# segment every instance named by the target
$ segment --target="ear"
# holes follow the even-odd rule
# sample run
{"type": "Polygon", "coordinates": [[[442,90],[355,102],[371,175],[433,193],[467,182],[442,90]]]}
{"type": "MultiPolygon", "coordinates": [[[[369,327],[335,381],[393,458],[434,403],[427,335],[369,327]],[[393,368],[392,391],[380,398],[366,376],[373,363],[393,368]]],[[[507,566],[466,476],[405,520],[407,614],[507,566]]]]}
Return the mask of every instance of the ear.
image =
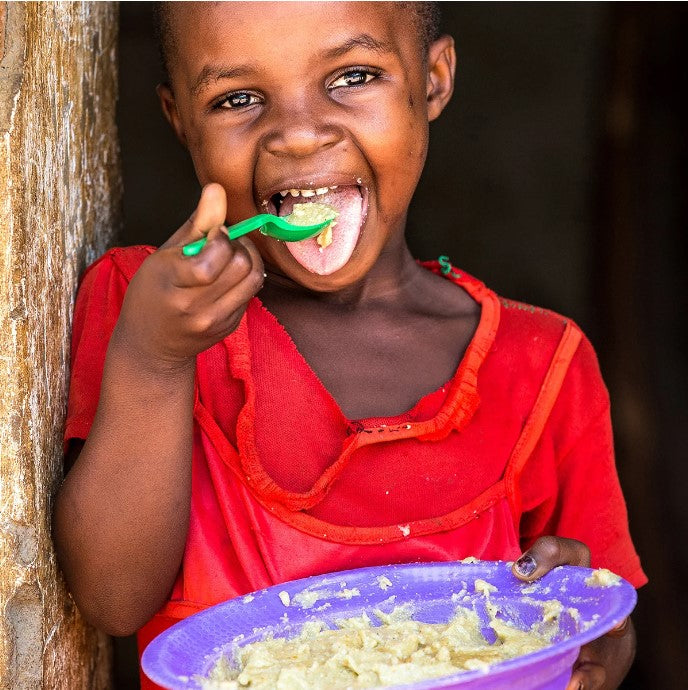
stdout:
{"type": "Polygon", "coordinates": [[[187,147],[187,142],[177,107],[175,98],[171,87],[167,84],[161,82],[156,89],[164,116],[172,127],[178,139],[184,147],[187,147]]]}
{"type": "Polygon", "coordinates": [[[429,46],[427,61],[427,98],[428,120],[433,121],[438,117],[450,99],[454,88],[454,80],[456,65],[456,57],[454,40],[451,36],[443,35],[429,46]]]}

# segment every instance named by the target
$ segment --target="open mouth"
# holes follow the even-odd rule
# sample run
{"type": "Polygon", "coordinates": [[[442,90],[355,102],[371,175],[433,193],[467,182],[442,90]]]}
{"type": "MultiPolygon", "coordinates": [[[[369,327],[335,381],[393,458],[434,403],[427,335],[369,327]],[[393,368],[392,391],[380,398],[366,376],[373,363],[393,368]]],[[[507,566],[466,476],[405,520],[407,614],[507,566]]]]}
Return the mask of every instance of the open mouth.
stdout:
{"type": "Polygon", "coordinates": [[[357,244],[365,218],[367,207],[367,195],[364,188],[357,185],[333,185],[309,189],[285,189],[273,195],[268,202],[269,211],[283,217],[291,214],[295,204],[319,203],[329,205],[338,212],[337,220],[315,237],[300,241],[286,243],[287,249],[298,263],[309,271],[321,275],[330,275],[344,266],[350,258],[357,244]]]}

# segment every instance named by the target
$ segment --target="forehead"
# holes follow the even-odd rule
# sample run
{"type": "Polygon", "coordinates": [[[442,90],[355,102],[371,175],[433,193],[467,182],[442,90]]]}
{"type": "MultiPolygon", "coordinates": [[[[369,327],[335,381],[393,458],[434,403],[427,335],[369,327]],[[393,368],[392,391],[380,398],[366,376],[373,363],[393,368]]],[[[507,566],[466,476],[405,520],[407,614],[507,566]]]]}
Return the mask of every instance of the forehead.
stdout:
{"type": "Polygon", "coordinates": [[[413,13],[406,3],[384,2],[181,2],[168,4],[169,30],[173,32],[174,53],[173,70],[191,73],[216,60],[218,56],[230,54],[241,58],[242,62],[267,61],[296,62],[307,58],[314,59],[347,44],[353,36],[371,37],[370,49],[383,48],[393,51],[421,56],[421,41],[413,13]]]}

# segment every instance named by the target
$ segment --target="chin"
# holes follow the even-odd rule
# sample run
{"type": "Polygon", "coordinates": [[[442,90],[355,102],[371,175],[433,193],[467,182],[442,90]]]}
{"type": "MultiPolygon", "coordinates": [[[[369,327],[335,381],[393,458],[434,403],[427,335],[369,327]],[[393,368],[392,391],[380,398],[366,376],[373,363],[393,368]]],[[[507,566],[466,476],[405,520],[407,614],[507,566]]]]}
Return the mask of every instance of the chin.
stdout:
{"type": "Polygon", "coordinates": [[[340,268],[326,273],[320,273],[310,270],[299,263],[285,247],[280,248],[279,256],[272,255],[268,261],[279,272],[304,288],[314,292],[327,293],[340,291],[354,286],[364,279],[374,265],[380,253],[378,249],[368,245],[363,236],[349,258],[340,268]]]}

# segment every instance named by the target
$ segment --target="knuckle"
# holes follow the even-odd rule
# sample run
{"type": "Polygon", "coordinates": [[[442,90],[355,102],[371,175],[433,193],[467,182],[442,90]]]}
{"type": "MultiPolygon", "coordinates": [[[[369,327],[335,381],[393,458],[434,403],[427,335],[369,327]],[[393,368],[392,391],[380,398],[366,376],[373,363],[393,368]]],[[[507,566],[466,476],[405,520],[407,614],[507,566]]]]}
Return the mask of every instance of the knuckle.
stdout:
{"type": "Polygon", "coordinates": [[[223,331],[223,337],[224,337],[235,331],[239,325],[241,318],[243,314],[243,310],[239,310],[232,315],[226,322],[223,331]]]}
{"type": "Polygon", "coordinates": [[[200,285],[208,286],[213,283],[216,277],[216,270],[212,263],[206,259],[198,261],[193,268],[193,272],[194,280],[200,285]]]}
{"type": "Polygon", "coordinates": [[[538,540],[538,550],[542,555],[543,557],[552,562],[558,562],[561,558],[561,541],[556,537],[546,536],[538,540]]]}
{"type": "Polygon", "coordinates": [[[247,280],[249,289],[254,293],[258,292],[262,287],[264,283],[265,277],[263,271],[257,267],[253,267],[250,272],[246,279],[247,280]]]}
{"type": "Polygon", "coordinates": [[[587,545],[582,542],[577,540],[571,539],[570,541],[572,545],[575,549],[577,554],[577,558],[580,563],[586,566],[590,564],[591,556],[590,550],[587,545]]]}
{"type": "Polygon", "coordinates": [[[252,261],[250,256],[243,246],[239,245],[235,249],[234,253],[231,259],[232,270],[236,273],[246,275],[252,270],[252,261]]]}
{"type": "Polygon", "coordinates": [[[196,221],[198,217],[198,207],[196,207],[189,216],[184,225],[188,227],[189,228],[193,228],[196,221]]]}
{"type": "Polygon", "coordinates": [[[194,301],[186,291],[173,290],[168,291],[170,299],[171,306],[178,315],[184,318],[194,317],[196,310],[194,301]]]}
{"type": "Polygon", "coordinates": [[[195,333],[204,334],[211,332],[215,325],[213,316],[206,312],[201,312],[194,315],[191,321],[191,325],[192,329],[195,333]]]}

